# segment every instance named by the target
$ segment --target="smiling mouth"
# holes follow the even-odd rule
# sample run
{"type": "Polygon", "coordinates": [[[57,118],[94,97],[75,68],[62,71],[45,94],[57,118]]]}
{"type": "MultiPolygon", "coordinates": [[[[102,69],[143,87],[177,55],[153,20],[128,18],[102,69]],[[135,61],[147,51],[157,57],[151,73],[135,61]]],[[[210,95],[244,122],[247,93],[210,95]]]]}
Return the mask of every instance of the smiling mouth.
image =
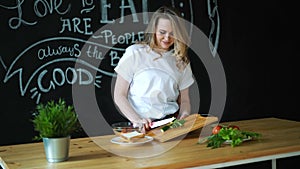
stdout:
{"type": "Polygon", "coordinates": [[[171,42],[166,42],[162,41],[163,44],[165,44],[169,45],[171,42]]]}

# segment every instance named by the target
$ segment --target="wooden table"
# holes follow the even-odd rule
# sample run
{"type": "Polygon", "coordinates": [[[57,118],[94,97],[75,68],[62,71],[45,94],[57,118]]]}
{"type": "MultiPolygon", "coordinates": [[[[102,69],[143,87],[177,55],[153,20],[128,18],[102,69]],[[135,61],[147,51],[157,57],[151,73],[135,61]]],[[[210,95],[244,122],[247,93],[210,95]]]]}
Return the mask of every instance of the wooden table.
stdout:
{"type": "Polygon", "coordinates": [[[5,162],[10,169],[31,169],[35,168],[48,169],[59,169],[64,168],[81,169],[110,168],[114,169],[119,168],[172,168],[215,168],[267,160],[272,160],[272,168],[276,168],[276,159],[300,155],[300,122],[286,120],[274,118],[266,118],[262,119],[256,119],[224,123],[241,126],[239,127],[244,130],[259,132],[263,137],[259,140],[245,142],[241,145],[233,148],[228,145],[221,148],[213,149],[206,147],[206,144],[197,144],[200,129],[192,132],[180,141],[176,140],[172,140],[164,143],[160,143],[156,141],[139,146],[130,147],[117,145],[110,143],[110,139],[114,137],[110,135],[97,137],[93,142],[90,138],[80,138],[71,140],[70,151],[70,157],[68,161],[57,163],[48,163],[45,157],[42,143],[37,143],[3,146],[0,147],[0,156],[5,162]],[[141,158],[134,158],[119,156],[104,149],[96,144],[97,140],[102,144],[106,144],[108,149],[123,150],[129,152],[133,152],[136,150],[142,150],[147,151],[155,146],[166,147],[177,141],[176,146],[163,153],[156,156],[141,158]]]}

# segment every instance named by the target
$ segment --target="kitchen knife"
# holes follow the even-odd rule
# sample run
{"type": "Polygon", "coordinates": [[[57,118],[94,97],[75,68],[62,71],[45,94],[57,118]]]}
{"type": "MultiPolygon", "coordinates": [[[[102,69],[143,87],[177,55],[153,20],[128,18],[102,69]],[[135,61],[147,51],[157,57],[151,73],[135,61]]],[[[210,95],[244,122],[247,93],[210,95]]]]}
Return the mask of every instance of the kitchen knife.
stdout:
{"type": "Polygon", "coordinates": [[[172,118],[169,118],[157,121],[151,123],[150,128],[155,128],[169,123],[175,120],[177,118],[174,117],[170,117],[172,118]]]}

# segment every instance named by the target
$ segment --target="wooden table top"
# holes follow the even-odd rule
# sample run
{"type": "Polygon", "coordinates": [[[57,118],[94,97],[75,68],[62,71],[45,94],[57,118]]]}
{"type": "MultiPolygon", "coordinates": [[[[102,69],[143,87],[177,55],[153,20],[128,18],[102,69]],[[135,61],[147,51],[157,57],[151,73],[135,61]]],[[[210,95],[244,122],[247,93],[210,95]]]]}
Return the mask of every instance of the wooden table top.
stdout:
{"type": "Polygon", "coordinates": [[[283,153],[300,152],[300,122],[274,118],[264,118],[260,119],[256,119],[222,123],[227,124],[238,125],[242,130],[253,131],[263,134],[260,140],[247,141],[236,147],[231,147],[227,145],[221,148],[213,149],[206,147],[206,144],[197,144],[201,130],[196,130],[187,135],[183,140],[177,139],[162,143],[155,141],[137,146],[122,146],[109,142],[115,136],[109,135],[92,138],[79,138],[71,140],[70,151],[70,157],[68,161],[57,163],[48,163],[45,156],[42,143],[33,143],[16,145],[0,146],[0,156],[5,162],[10,169],[15,169],[20,168],[24,169],[43,168],[43,169],[52,168],[59,169],[64,168],[81,169],[110,168],[114,169],[119,168],[180,168],[200,166],[218,163],[228,162],[283,153]],[[135,156],[140,153],[142,158],[130,157],[135,156]],[[154,156],[153,152],[160,152],[154,156]]]}

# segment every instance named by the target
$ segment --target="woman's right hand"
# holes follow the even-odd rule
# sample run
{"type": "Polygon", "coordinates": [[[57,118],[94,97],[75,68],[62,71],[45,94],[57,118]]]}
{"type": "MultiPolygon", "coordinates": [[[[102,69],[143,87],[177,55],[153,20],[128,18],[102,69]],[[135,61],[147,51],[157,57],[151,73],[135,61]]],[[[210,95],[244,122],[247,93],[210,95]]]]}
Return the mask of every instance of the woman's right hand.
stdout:
{"type": "Polygon", "coordinates": [[[133,121],[133,126],[135,127],[139,127],[140,132],[144,133],[145,135],[147,131],[150,130],[150,126],[152,122],[152,120],[150,119],[141,119],[141,120],[134,122],[133,121]]]}

